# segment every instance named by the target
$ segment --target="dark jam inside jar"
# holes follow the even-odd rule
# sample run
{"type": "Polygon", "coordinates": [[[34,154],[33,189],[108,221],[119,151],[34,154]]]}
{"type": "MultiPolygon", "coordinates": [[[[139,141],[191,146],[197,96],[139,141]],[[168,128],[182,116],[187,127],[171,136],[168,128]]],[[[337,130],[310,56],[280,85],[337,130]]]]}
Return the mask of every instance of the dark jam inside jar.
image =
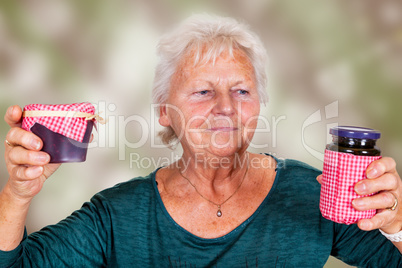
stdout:
{"type": "Polygon", "coordinates": [[[330,134],[332,134],[333,139],[331,143],[326,146],[327,150],[335,151],[345,153],[350,153],[355,155],[372,156],[381,156],[381,151],[376,145],[377,140],[380,138],[381,134],[377,131],[372,129],[366,128],[346,126],[338,126],[330,129],[330,134]]]}
{"type": "Polygon", "coordinates": [[[54,132],[50,130],[46,127],[38,123],[36,123],[32,126],[31,131],[43,140],[43,146],[42,151],[47,152],[51,158],[50,163],[58,163],[79,162],[83,162],[86,160],[88,144],[90,140],[91,135],[93,126],[93,121],[87,121],[87,128],[82,142],[76,141],[58,133],[54,132]]]}

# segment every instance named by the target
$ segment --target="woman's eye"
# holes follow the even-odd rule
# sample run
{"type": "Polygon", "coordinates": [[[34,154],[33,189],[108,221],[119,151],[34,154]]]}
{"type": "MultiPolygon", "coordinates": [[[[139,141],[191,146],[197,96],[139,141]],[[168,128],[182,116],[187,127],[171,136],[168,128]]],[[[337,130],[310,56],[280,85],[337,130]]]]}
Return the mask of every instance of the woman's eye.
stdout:
{"type": "Polygon", "coordinates": [[[212,92],[209,90],[202,90],[195,93],[197,95],[203,96],[208,95],[212,92]]]}
{"type": "Polygon", "coordinates": [[[203,90],[197,93],[201,94],[199,95],[206,95],[208,92],[208,90],[203,90]]]}
{"type": "Polygon", "coordinates": [[[237,91],[240,95],[247,95],[249,92],[246,90],[241,89],[237,91]]]}

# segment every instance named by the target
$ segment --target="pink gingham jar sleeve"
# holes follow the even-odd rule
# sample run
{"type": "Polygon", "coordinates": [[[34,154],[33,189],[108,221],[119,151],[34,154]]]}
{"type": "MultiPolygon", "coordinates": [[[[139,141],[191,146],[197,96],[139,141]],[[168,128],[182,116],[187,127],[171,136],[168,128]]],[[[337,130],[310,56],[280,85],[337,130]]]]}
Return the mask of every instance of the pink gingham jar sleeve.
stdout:
{"type": "Polygon", "coordinates": [[[376,214],[376,210],[357,211],[352,206],[352,202],[354,199],[362,196],[356,194],[354,190],[354,185],[359,181],[366,178],[366,169],[370,163],[381,158],[381,156],[363,156],[326,150],[325,149],[323,173],[323,178],[321,188],[320,205],[320,209],[323,216],[324,217],[335,222],[346,224],[351,224],[355,223],[360,219],[372,218],[376,214]]]}
{"type": "Polygon", "coordinates": [[[24,112],[33,111],[43,111],[60,112],[61,115],[68,113],[73,116],[24,116],[22,123],[22,128],[29,131],[35,123],[41,124],[53,132],[58,133],[76,141],[82,142],[87,128],[88,120],[94,120],[88,115],[94,115],[95,109],[93,105],[84,101],[83,103],[78,103],[57,105],[32,104],[24,106],[24,112]],[[87,116],[75,116],[78,113],[87,114],[87,116]]]}

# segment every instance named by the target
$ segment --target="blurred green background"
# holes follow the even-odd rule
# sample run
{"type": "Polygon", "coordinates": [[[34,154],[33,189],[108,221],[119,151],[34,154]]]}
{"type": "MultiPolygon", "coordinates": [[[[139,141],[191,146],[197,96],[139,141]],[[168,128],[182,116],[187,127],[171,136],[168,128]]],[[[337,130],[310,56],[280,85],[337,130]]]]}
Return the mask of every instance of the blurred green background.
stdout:
{"type": "MultiPolygon", "coordinates": [[[[299,159],[321,169],[323,151],[328,139],[328,128],[336,124],[364,126],[380,130],[383,135],[379,143],[384,155],[393,157],[398,163],[402,163],[402,27],[402,2],[397,0],[303,1],[275,0],[206,0],[202,1],[176,0],[99,1],[91,0],[38,0],[34,1],[0,1],[0,112],[3,116],[8,106],[15,104],[22,106],[32,103],[54,104],[91,101],[110,123],[99,127],[85,163],[64,164],[48,182],[32,204],[27,225],[29,232],[63,219],[98,191],[136,176],[147,174],[158,166],[174,161],[180,153],[180,148],[173,151],[160,146],[161,142],[154,138],[159,127],[151,106],[151,88],[156,61],[155,48],[159,36],[171,25],[194,12],[209,11],[245,20],[261,37],[266,46],[270,59],[268,69],[270,102],[260,111],[266,120],[261,120],[251,151],[272,153],[278,157],[299,159]]],[[[8,177],[4,161],[0,161],[0,186],[4,185],[8,177]]],[[[9,128],[2,120],[0,126],[0,139],[4,140],[9,128]]],[[[347,267],[330,257],[326,267],[347,267]]]]}

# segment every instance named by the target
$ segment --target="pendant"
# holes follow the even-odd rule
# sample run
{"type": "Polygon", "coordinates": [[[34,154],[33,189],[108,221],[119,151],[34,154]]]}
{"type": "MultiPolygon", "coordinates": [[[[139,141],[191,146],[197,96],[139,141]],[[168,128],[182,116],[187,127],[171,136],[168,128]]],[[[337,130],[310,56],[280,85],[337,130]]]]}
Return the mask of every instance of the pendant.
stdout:
{"type": "Polygon", "coordinates": [[[217,217],[221,217],[222,216],[222,212],[220,208],[220,206],[218,206],[217,217]]]}

